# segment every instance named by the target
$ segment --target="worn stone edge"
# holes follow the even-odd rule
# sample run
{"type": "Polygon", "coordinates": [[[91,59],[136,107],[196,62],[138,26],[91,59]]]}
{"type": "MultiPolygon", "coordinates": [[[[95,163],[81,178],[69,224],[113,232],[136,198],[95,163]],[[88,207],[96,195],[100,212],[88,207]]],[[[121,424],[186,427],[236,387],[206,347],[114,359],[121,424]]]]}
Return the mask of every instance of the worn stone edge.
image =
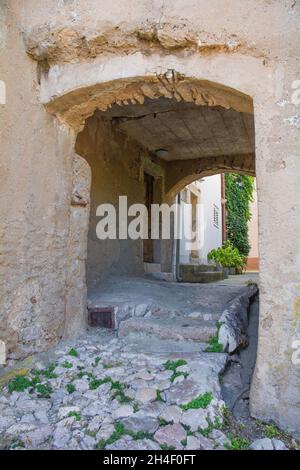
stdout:
{"type": "Polygon", "coordinates": [[[248,316],[248,310],[252,302],[259,292],[259,288],[257,284],[253,284],[249,286],[248,285],[246,293],[241,294],[236,297],[223,312],[219,320],[220,326],[218,332],[218,342],[223,345],[223,351],[231,354],[235,352],[239,349],[245,346],[245,342],[242,337],[247,338],[248,316]],[[228,339],[230,330],[234,332],[235,338],[235,344],[230,344],[228,339]],[[224,344],[224,337],[226,342],[224,344]]]}

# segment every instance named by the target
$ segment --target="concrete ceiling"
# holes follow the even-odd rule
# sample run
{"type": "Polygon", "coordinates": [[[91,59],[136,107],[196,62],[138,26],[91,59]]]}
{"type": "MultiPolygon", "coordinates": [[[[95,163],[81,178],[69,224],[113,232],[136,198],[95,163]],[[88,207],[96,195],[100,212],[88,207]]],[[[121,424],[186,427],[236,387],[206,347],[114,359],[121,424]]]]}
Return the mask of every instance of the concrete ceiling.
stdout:
{"type": "Polygon", "coordinates": [[[253,114],[241,113],[231,109],[226,109],[219,107],[198,106],[184,101],[178,102],[172,99],[161,98],[156,100],[147,99],[144,104],[130,104],[126,106],[115,105],[106,112],[97,111],[97,115],[103,118],[111,120],[114,126],[121,131],[126,133],[154,154],[157,149],[164,149],[168,151],[162,158],[169,161],[173,160],[192,159],[203,157],[213,157],[225,155],[240,155],[254,153],[255,149],[254,126],[253,114]]]}

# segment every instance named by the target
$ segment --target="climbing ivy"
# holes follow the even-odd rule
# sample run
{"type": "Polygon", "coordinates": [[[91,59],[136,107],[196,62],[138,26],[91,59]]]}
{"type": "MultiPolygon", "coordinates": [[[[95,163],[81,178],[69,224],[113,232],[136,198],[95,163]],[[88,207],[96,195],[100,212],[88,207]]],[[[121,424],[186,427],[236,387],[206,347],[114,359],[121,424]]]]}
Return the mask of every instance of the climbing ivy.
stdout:
{"type": "Polygon", "coordinates": [[[248,236],[248,223],[251,218],[250,204],[253,200],[254,181],[254,177],[233,173],[227,173],[225,176],[225,185],[227,205],[227,239],[231,241],[232,245],[237,248],[242,255],[248,256],[251,248],[248,236]]]}

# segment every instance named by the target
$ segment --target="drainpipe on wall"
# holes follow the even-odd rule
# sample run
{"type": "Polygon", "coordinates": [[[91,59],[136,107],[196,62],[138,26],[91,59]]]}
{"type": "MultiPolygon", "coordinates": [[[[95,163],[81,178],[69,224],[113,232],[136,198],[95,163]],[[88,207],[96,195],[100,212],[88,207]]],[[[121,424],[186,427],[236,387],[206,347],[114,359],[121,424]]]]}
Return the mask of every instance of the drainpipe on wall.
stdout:
{"type": "MultiPolygon", "coordinates": [[[[174,243],[175,251],[175,272],[176,280],[181,283],[182,279],[180,276],[180,237],[176,238],[176,243],[174,243]]],[[[177,196],[177,211],[176,215],[177,219],[177,234],[180,233],[181,225],[181,216],[182,218],[181,209],[181,193],[179,192],[177,196]]]]}
{"type": "Polygon", "coordinates": [[[221,204],[222,224],[222,243],[224,243],[226,241],[227,237],[226,218],[226,200],[225,181],[225,176],[223,173],[219,176],[221,176],[221,204]]]}

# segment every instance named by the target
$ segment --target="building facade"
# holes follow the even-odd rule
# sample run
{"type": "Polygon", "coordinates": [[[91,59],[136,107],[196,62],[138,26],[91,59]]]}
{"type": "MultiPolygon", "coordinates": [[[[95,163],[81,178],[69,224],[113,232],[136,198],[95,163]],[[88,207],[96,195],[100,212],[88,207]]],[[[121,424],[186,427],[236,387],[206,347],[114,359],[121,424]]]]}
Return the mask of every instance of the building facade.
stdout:
{"type": "Polygon", "coordinates": [[[222,231],[223,223],[222,212],[221,175],[215,175],[196,181],[188,186],[180,193],[181,197],[182,205],[188,204],[187,210],[181,210],[181,223],[184,230],[180,245],[180,264],[208,264],[207,256],[210,251],[222,245],[222,231]]]}

